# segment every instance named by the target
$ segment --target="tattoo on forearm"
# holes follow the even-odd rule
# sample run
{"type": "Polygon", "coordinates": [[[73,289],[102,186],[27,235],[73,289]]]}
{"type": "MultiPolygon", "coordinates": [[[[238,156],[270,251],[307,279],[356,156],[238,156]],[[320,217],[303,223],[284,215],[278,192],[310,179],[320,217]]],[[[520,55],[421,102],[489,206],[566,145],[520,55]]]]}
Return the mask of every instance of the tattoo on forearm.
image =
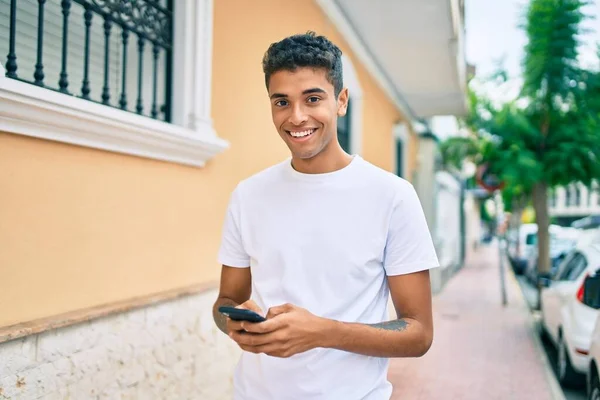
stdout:
{"type": "Polygon", "coordinates": [[[215,322],[217,326],[223,333],[228,334],[227,327],[227,317],[219,312],[218,308],[222,306],[230,306],[235,307],[239,305],[232,300],[226,299],[220,299],[216,304],[213,310],[213,317],[215,322]]]}
{"type": "Polygon", "coordinates": [[[407,328],[409,324],[406,320],[400,319],[396,320],[388,321],[384,322],[375,324],[370,324],[368,325],[379,329],[397,331],[403,331],[407,328]]]}

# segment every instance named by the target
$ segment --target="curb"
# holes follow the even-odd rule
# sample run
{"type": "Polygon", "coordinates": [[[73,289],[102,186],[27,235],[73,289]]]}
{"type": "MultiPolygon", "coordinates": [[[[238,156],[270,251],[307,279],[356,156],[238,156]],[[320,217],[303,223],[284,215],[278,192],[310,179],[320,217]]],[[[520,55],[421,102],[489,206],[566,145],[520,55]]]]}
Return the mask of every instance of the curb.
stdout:
{"type": "Polygon", "coordinates": [[[528,321],[529,334],[533,342],[538,354],[538,356],[544,367],[545,375],[551,391],[553,400],[566,400],[564,393],[555,375],[547,355],[543,348],[539,334],[538,328],[541,316],[539,312],[534,312],[530,309],[519,284],[510,265],[509,261],[505,258],[504,264],[506,273],[505,275],[512,286],[514,286],[518,296],[525,307],[528,315],[527,321],[528,321]]]}

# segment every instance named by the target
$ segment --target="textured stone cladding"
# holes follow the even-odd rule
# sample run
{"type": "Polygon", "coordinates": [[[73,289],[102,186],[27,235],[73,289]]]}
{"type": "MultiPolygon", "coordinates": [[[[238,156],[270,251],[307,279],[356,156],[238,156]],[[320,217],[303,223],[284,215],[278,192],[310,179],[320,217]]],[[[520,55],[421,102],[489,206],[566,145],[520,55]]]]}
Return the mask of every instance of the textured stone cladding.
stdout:
{"type": "Polygon", "coordinates": [[[232,373],[240,353],[239,348],[215,327],[212,317],[212,303],[217,296],[214,290],[63,328],[49,331],[0,344],[0,399],[170,399],[228,400],[232,398],[232,373]]]}

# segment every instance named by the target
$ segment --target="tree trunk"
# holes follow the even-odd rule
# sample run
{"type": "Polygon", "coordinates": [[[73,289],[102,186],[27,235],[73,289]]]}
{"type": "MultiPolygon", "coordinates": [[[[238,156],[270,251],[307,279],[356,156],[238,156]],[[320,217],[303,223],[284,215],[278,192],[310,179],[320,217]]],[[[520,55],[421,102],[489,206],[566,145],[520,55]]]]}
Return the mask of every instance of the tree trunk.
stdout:
{"type": "MultiPolygon", "coordinates": [[[[533,203],[536,216],[536,221],[538,228],[537,236],[538,254],[538,276],[548,276],[550,272],[549,234],[549,223],[548,200],[548,188],[546,182],[540,182],[535,184],[533,190],[533,203]]],[[[540,310],[541,287],[538,283],[538,301],[536,309],[540,310]]]]}

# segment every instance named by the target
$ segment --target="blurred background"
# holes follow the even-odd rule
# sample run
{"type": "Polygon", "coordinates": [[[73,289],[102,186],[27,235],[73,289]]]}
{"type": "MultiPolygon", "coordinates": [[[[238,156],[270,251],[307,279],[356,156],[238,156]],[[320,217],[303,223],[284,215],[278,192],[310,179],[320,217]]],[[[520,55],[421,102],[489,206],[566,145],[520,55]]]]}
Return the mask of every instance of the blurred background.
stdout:
{"type": "Polygon", "coordinates": [[[338,137],[344,149],[411,182],[418,192],[442,267],[431,272],[436,333],[431,352],[419,359],[392,360],[389,378],[394,385],[394,399],[600,399],[600,324],[596,324],[600,301],[600,2],[573,0],[0,0],[0,399],[231,399],[232,373],[240,351],[213,325],[211,308],[217,294],[220,267],[216,262],[222,222],[230,193],[241,180],[289,156],[272,125],[260,59],[270,44],[287,36],[311,30],[328,37],[343,50],[344,83],[350,94],[349,113],[338,121],[338,137]]]}

